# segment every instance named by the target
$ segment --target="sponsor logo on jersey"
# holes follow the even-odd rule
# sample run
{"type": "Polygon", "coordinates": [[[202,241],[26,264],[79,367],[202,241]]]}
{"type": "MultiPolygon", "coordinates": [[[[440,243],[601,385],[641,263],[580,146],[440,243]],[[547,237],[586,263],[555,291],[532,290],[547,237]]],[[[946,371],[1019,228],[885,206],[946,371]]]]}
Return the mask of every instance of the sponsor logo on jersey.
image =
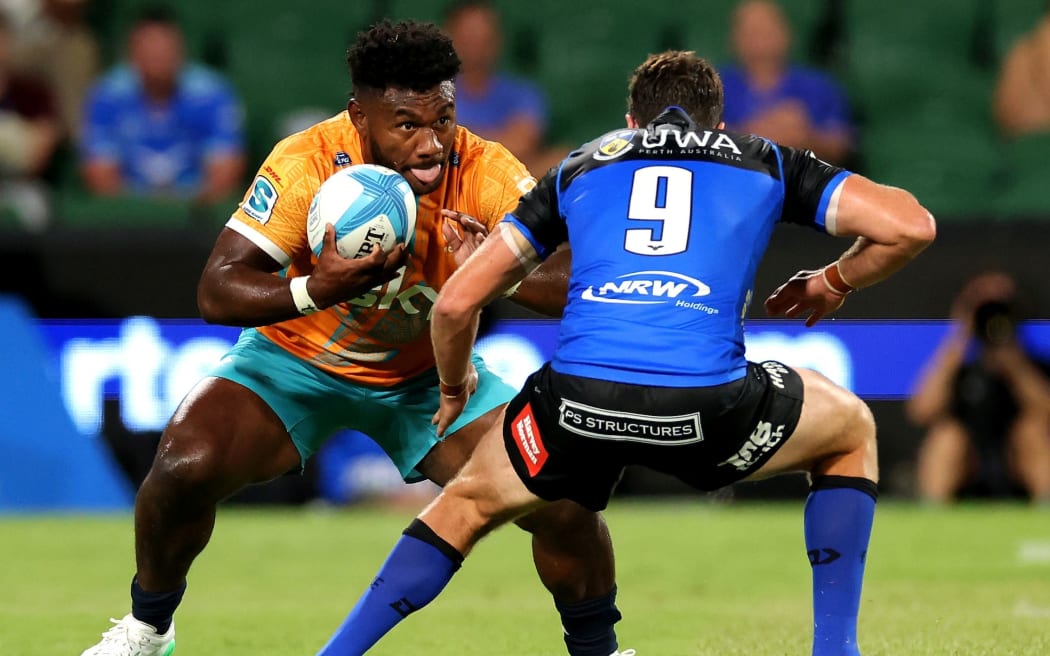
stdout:
{"type": "Polygon", "coordinates": [[[719,466],[731,466],[740,471],[747,471],[764,455],[781,443],[785,426],[781,423],[774,428],[771,422],[759,421],[748,439],[736,453],[727,459],[719,463],[719,466]]]}
{"type": "Polygon", "coordinates": [[[271,166],[268,165],[264,167],[264,170],[267,175],[276,185],[283,185],[283,182],[280,176],[271,166]]]}
{"type": "Polygon", "coordinates": [[[511,431],[518,449],[524,460],[530,477],[535,477],[543,467],[549,455],[544,445],[532,411],[531,404],[526,404],[511,424],[511,431]]]}
{"type": "Polygon", "coordinates": [[[258,175],[253,183],[251,195],[240,205],[245,214],[263,224],[269,220],[279,195],[273,183],[264,175],[258,175]]]}
{"type": "Polygon", "coordinates": [[[459,167],[461,160],[461,156],[459,152],[454,151],[450,155],[448,161],[449,165],[455,167],[459,167]]]}
{"type": "Polygon", "coordinates": [[[699,154],[738,161],[742,161],[742,152],[730,136],[722,132],[706,130],[700,132],[673,130],[668,129],[651,132],[646,132],[642,139],[641,148],[645,151],[654,151],[650,154],[673,154],[678,155],[699,154]]]}
{"type": "Polygon", "coordinates": [[[662,445],[684,445],[703,441],[703,434],[698,413],[672,416],[655,416],[617,411],[593,407],[563,398],[560,408],[559,424],[568,431],[581,435],[598,439],[662,445]]]}
{"type": "Polygon", "coordinates": [[[596,160],[603,161],[611,160],[621,156],[632,149],[632,145],[631,140],[635,134],[635,130],[621,130],[604,136],[599,143],[597,150],[592,157],[596,160]]]}
{"type": "Polygon", "coordinates": [[[380,310],[389,310],[397,306],[404,315],[415,316],[425,311],[428,320],[439,292],[423,282],[416,283],[402,290],[401,285],[405,274],[406,268],[402,266],[397,277],[388,283],[377,287],[348,302],[352,305],[365,308],[374,307],[380,310]]]}
{"type": "Polygon", "coordinates": [[[349,166],[352,162],[350,157],[346,152],[340,151],[335,154],[334,159],[334,165],[338,167],[349,166]]]}
{"type": "Polygon", "coordinates": [[[674,304],[674,306],[701,311],[710,314],[718,314],[719,310],[695,299],[709,295],[712,291],[708,285],[694,278],[673,272],[663,271],[640,271],[622,275],[613,281],[607,282],[597,287],[591,285],[580,295],[583,300],[607,303],[645,305],[674,304]]]}

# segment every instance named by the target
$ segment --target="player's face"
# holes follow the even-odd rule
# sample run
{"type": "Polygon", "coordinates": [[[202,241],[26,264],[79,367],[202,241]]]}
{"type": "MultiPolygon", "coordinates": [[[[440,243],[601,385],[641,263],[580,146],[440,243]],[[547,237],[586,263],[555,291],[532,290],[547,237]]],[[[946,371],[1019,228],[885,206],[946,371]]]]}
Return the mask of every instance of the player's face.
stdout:
{"type": "Polygon", "coordinates": [[[402,174],[417,195],[424,195],[437,189],[441,184],[453,145],[456,131],[454,85],[448,80],[425,92],[394,88],[389,88],[382,92],[366,92],[351,102],[349,109],[351,117],[362,137],[366,158],[369,162],[388,167],[402,174]]]}
{"type": "Polygon", "coordinates": [[[181,33],[169,25],[157,24],[145,24],[137,28],[131,36],[129,46],[129,57],[147,85],[171,86],[177,78],[183,62],[183,43],[181,33]]]}

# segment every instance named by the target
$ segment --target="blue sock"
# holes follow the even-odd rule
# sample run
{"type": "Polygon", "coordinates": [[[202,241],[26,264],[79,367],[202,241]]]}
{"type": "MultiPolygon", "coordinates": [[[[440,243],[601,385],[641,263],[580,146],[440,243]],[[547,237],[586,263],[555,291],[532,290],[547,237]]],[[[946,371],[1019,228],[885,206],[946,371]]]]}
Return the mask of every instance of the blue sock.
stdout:
{"type": "Polygon", "coordinates": [[[805,508],[804,518],[806,547],[812,568],[813,584],[814,628],[813,656],[859,656],[856,632],[864,569],[878,489],[873,481],[857,477],[823,476],[814,480],[805,508]]]}
{"type": "Polygon", "coordinates": [[[174,612],[181,601],[187,586],[185,581],[175,590],[163,593],[152,593],[144,590],[139,586],[136,575],[131,582],[132,615],[138,620],[154,627],[159,634],[165,634],[172,624],[174,612]]]}
{"type": "Polygon", "coordinates": [[[438,595],[461,565],[464,557],[424,523],[416,518],[405,530],[402,537],[396,544],[371,585],[326,645],[318,652],[318,656],[356,656],[362,654],[409,614],[423,607],[438,595]]]}
{"type": "Polygon", "coordinates": [[[599,598],[571,604],[555,604],[561,616],[564,633],[564,640],[570,656],[608,656],[617,651],[618,645],[613,625],[622,618],[615,605],[616,591],[615,587],[609,595],[599,598]]]}

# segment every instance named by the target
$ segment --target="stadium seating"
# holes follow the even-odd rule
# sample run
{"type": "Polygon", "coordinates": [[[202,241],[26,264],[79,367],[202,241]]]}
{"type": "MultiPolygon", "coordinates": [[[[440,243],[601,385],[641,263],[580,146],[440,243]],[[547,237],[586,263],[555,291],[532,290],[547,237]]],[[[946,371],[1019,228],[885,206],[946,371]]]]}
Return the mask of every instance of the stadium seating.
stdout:
{"type": "MultiPolygon", "coordinates": [[[[998,59],[1017,35],[1030,28],[1045,7],[1045,0],[782,0],[795,31],[794,55],[805,62],[830,2],[841,2],[844,9],[843,38],[834,70],[846,85],[859,120],[863,173],[913,189],[941,216],[977,217],[988,212],[1050,212],[1050,199],[1037,180],[1026,182],[1037,156],[1025,143],[1003,145],[994,133],[988,108],[998,59]]],[[[536,79],[547,91],[551,108],[551,138],[573,145],[623,123],[625,84],[632,68],[649,53],[670,47],[692,48],[717,63],[728,59],[728,24],[734,4],[728,0],[650,0],[642,5],[630,0],[610,0],[600,3],[568,3],[560,0],[498,1],[506,31],[505,65],[509,70],[536,79]]],[[[221,69],[232,81],[246,104],[251,170],[284,133],[283,123],[297,112],[332,114],[344,107],[350,88],[343,55],[354,34],[379,16],[440,21],[445,4],[424,0],[381,0],[353,3],[330,1],[310,3],[309,10],[278,0],[230,0],[220,3],[178,3],[192,54],[221,69]]],[[[118,53],[131,16],[151,0],[99,0],[106,8],[107,52],[118,53]]],[[[132,218],[137,208],[114,208],[63,192],[59,204],[67,222],[91,221],[93,216],[132,218]]],[[[184,221],[187,217],[172,208],[150,212],[158,221],[184,221]]]]}
{"type": "Polygon", "coordinates": [[[996,189],[996,209],[1001,215],[1008,216],[1014,215],[1027,217],[1046,216],[1050,207],[1050,140],[1050,134],[1020,138],[1003,144],[1003,165],[1001,179],[1001,186],[996,189]]]}

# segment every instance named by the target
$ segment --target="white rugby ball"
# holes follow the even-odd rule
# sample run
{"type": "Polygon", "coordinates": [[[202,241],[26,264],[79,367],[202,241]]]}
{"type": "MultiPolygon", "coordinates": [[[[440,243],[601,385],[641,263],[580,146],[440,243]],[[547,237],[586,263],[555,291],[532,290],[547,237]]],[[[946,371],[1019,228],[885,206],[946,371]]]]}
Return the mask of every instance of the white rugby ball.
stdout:
{"type": "Polygon", "coordinates": [[[367,256],[377,246],[388,252],[400,243],[406,243],[410,248],[414,240],[417,206],[415,196],[408,182],[398,173],[388,168],[372,164],[358,164],[341,169],[326,180],[319,188],[310,206],[307,224],[307,234],[310,246],[315,254],[320,255],[326,224],[335,226],[336,247],[340,255],[350,259],[367,256]]]}

